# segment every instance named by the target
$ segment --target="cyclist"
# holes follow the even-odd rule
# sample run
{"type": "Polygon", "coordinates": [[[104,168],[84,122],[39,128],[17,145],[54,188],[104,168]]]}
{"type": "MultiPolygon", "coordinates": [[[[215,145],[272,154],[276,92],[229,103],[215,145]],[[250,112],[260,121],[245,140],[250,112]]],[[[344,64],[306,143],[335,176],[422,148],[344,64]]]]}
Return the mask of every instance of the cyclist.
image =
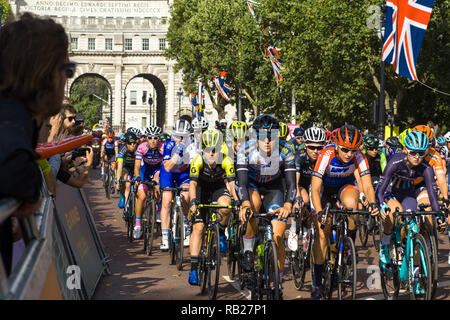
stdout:
{"type": "Polygon", "coordinates": [[[393,136],[386,139],[385,144],[385,152],[384,152],[387,159],[389,160],[392,155],[397,153],[401,153],[404,147],[399,138],[395,136],[393,136]]]}
{"type": "Polygon", "coordinates": [[[130,192],[130,183],[126,183],[125,185],[121,185],[120,180],[121,179],[131,180],[134,173],[135,157],[136,148],[137,144],[137,138],[135,134],[131,132],[126,132],[123,137],[123,140],[125,144],[118,153],[117,162],[118,162],[117,169],[117,178],[116,188],[120,193],[120,200],[118,206],[120,208],[124,208],[125,202],[130,192]]]}
{"type": "MultiPolygon", "coordinates": [[[[199,261],[199,255],[201,244],[201,238],[206,219],[205,215],[207,210],[198,209],[198,204],[204,204],[210,201],[217,202],[218,205],[231,205],[231,194],[236,200],[237,197],[234,185],[235,175],[235,171],[233,161],[230,157],[226,156],[219,150],[222,137],[221,133],[217,130],[207,130],[202,135],[203,156],[199,154],[192,160],[190,167],[190,212],[189,218],[193,223],[193,228],[190,241],[191,269],[188,282],[192,285],[198,285],[198,278],[197,269],[199,261]]],[[[218,218],[220,231],[220,250],[223,254],[227,249],[226,239],[224,232],[228,222],[231,211],[228,209],[219,209],[219,214],[218,218]]]]}
{"type": "Polygon", "coordinates": [[[257,226],[257,220],[251,217],[253,213],[258,213],[262,204],[267,212],[278,213],[278,218],[275,214],[272,221],[274,240],[277,247],[278,266],[282,277],[285,256],[284,239],[283,235],[286,227],[286,220],[291,211],[296,196],[294,155],[291,148],[286,142],[278,139],[279,121],[274,117],[267,114],[259,115],[254,121],[253,126],[255,138],[251,139],[241,146],[238,152],[236,170],[238,181],[238,195],[241,202],[240,219],[246,224],[246,212],[249,207],[251,211],[246,233],[243,237],[244,253],[242,264],[245,271],[251,271],[253,265],[255,237],[257,226]],[[287,193],[282,186],[282,180],[283,176],[285,178],[287,193]],[[264,196],[263,203],[260,196],[264,196]]]}
{"type": "MultiPolygon", "coordinates": [[[[189,184],[189,156],[186,151],[185,141],[189,139],[191,128],[189,122],[183,119],[178,119],[173,126],[172,139],[166,141],[164,145],[163,162],[160,173],[160,189],[177,186],[184,188],[188,188],[189,184]]],[[[163,191],[162,197],[161,220],[162,242],[160,250],[168,250],[169,246],[168,241],[170,217],[170,212],[172,197],[172,191],[163,191]]],[[[181,196],[183,211],[185,214],[188,212],[189,192],[182,192],[181,196]]],[[[189,246],[189,237],[186,237],[184,244],[189,246]]]]}
{"type": "Polygon", "coordinates": [[[232,155],[235,165],[236,161],[238,150],[247,139],[247,135],[248,127],[246,123],[242,121],[236,121],[231,124],[229,128],[229,132],[228,136],[231,138],[232,142],[232,147],[229,149],[233,149],[233,153],[230,152],[229,156],[231,157],[232,155]]]}
{"type": "Polygon", "coordinates": [[[289,129],[285,122],[280,122],[279,136],[280,140],[282,140],[288,143],[291,147],[294,152],[295,150],[295,146],[289,141],[287,141],[287,137],[289,133],[289,129]]]}
{"type": "MultiPolygon", "coordinates": [[[[402,153],[393,155],[387,164],[379,183],[376,194],[378,202],[382,205],[381,212],[381,216],[384,221],[384,232],[382,236],[380,250],[380,260],[382,264],[390,263],[389,246],[390,236],[393,230],[393,213],[398,206],[400,211],[408,210],[416,210],[418,202],[418,194],[419,190],[413,181],[418,178],[423,178],[433,211],[439,211],[440,209],[437,197],[433,170],[424,160],[429,144],[429,140],[424,132],[414,131],[407,134],[404,140],[406,150],[406,154],[402,153]]],[[[417,294],[422,291],[417,282],[414,289],[417,294]]]]}
{"type": "MultiPolygon", "coordinates": [[[[158,182],[163,156],[159,147],[159,136],[162,130],[157,126],[151,126],[145,129],[146,141],[140,144],[137,148],[134,169],[135,180],[140,181],[149,181],[152,179],[158,182]]],[[[139,184],[136,195],[137,195],[135,211],[136,217],[136,223],[134,228],[133,237],[138,240],[142,234],[141,219],[142,213],[147,196],[148,186],[144,184],[139,184]]],[[[159,196],[159,190],[156,185],[155,192],[155,196],[158,202],[159,196]]]]}
{"type": "Polygon", "coordinates": [[[115,159],[117,158],[118,154],[118,141],[114,139],[115,137],[114,131],[110,129],[108,129],[106,133],[106,138],[102,141],[100,153],[101,163],[101,173],[103,181],[105,172],[104,174],[105,161],[110,160],[111,162],[111,171],[115,171],[115,159]]]}
{"type": "Polygon", "coordinates": [[[187,152],[189,153],[190,157],[190,161],[198,154],[202,155],[201,154],[202,150],[201,144],[202,146],[202,133],[206,131],[208,129],[209,125],[207,119],[203,117],[198,117],[200,118],[194,118],[191,123],[191,126],[193,130],[193,138],[190,143],[187,147],[187,152]]]}
{"type": "Polygon", "coordinates": [[[294,154],[297,155],[305,152],[303,138],[305,131],[302,127],[301,127],[294,129],[293,133],[294,137],[289,140],[294,146],[294,154]]]}
{"type": "MultiPolygon", "coordinates": [[[[314,266],[313,267],[313,284],[311,294],[312,299],[321,299],[323,289],[321,284],[327,246],[327,240],[330,235],[330,224],[326,221],[322,221],[323,209],[327,202],[332,202],[332,196],[336,195],[338,199],[345,208],[353,209],[357,209],[360,192],[355,185],[355,171],[357,171],[360,177],[363,190],[370,203],[369,209],[373,215],[378,214],[378,209],[375,203],[375,194],[372,186],[368,164],[367,160],[364,155],[360,152],[359,148],[362,142],[362,136],[359,130],[352,125],[345,125],[333,131],[334,145],[329,145],[321,151],[315,166],[311,182],[311,202],[314,215],[313,222],[317,231],[313,249],[314,266]],[[325,229],[320,229],[319,222],[323,224],[326,223],[325,229]]],[[[356,228],[355,217],[352,216],[349,220],[349,235],[354,241],[356,237],[356,228]]]]}
{"type": "Polygon", "coordinates": [[[383,172],[387,162],[386,157],[384,153],[378,149],[380,142],[378,138],[371,134],[367,134],[363,139],[363,144],[364,148],[362,152],[365,154],[368,162],[373,184],[377,183],[383,172]]]}
{"type": "MultiPolygon", "coordinates": [[[[315,164],[322,149],[323,149],[326,142],[326,133],[322,128],[316,127],[311,127],[306,130],[304,136],[305,140],[306,152],[300,155],[295,158],[296,172],[297,199],[302,199],[304,204],[303,208],[307,209],[310,204],[309,192],[311,183],[312,172],[314,171],[315,164]]],[[[298,245],[296,230],[296,223],[295,219],[292,219],[290,230],[289,229],[288,244],[290,250],[295,251],[298,245]]],[[[299,206],[297,202],[295,206],[299,206]]]]}

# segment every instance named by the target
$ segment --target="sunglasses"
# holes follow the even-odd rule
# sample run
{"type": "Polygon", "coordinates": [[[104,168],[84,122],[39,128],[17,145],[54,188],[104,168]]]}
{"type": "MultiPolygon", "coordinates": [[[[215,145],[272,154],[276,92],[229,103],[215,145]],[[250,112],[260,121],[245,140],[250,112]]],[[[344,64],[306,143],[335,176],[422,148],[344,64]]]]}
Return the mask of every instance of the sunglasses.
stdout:
{"type": "Polygon", "coordinates": [[[135,142],[127,142],[127,145],[136,145],[137,144],[136,140],[135,142]]]}
{"type": "Polygon", "coordinates": [[[369,147],[365,149],[369,151],[375,151],[379,149],[375,147],[376,148],[372,148],[369,147]]]}
{"type": "Polygon", "coordinates": [[[296,136],[295,139],[303,139],[303,137],[301,136],[296,136]]]}
{"type": "Polygon", "coordinates": [[[71,78],[74,76],[77,65],[77,63],[75,62],[64,63],[60,68],[60,70],[64,70],[65,72],[66,78],[71,78]]]}
{"type": "Polygon", "coordinates": [[[68,116],[70,117],[66,117],[64,118],[69,120],[69,122],[75,121],[75,116],[68,116]]]}
{"type": "Polygon", "coordinates": [[[147,137],[148,140],[159,140],[159,137],[151,136],[153,137],[147,137]]]}
{"type": "Polygon", "coordinates": [[[410,157],[414,157],[418,156],[419,158],[423,158],[428,153],[425,151],[417,151],[407,150],[408,155],[412,156],[410,157]]]}
{"type": "Polygon", "coordinates": [[[256,137],[259,140],[263,140],[264,142],[267,138],[268,141],[272,141],[272,136],[269,134],[257,134],[256,137]]]}
{"type": "Polygon", "coordinates": [[[340,151],[346,154],[349,153],[354,153],[358,150],[356,149],[350,149],[343,147],[338,148],[340,149],[340,151]]]}
{"type": "Polygon", "coordinates": [[[320,151],[321,150],[325,147],[322,146],[305,146],[310,150],[316,150],[320,151]]]}

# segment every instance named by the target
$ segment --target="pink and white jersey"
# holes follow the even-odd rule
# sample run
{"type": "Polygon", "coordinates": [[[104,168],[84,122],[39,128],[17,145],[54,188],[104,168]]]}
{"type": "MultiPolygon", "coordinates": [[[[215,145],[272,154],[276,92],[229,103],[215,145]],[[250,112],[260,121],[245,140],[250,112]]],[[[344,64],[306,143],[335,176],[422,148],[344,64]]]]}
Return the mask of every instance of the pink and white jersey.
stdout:
{"type": "Polygon", "coordinates": [[[357,169],[360,175],[363,176],[370,173],[368,162],[365,156],[359,151],[356,152],[351,160],[347,163],[343,163],[336,158],[335,149],[335,145],[330,145],[325,148],[320,153],[314,169],[313,175],[322,179],[324,187],[338,187],[354,182],[354,171],[357,169]]]}
{"type": "Polygon", "coordinates": [[[147,142],[143,142],[145,143],[142,143],[137,147],[135,160],[142,160],[145,165],[150,166],[160,166],[162,162],[163,158],[163,154],[158,146],[155,150],[150,149],[150,148],[147,142]]]}

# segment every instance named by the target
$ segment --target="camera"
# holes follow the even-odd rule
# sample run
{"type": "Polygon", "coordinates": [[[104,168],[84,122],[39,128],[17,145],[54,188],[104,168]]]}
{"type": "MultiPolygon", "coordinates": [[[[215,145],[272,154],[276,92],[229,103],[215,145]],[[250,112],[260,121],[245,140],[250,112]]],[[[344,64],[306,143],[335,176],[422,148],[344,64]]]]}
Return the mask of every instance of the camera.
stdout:
{"type": "Polygon", "coordinates": [[[75,117],[75,126],[79,126],[84,123],[85,119],[83,114],[81,113],[77,113],[75,117]]]}
{"type": "Polygon", "coordinates": [[[73,160],[78,157],[86,157],[87,151],[90,149],[86,148],[78,148],[73,151],[72,152],[72,160],[73,160]]]}

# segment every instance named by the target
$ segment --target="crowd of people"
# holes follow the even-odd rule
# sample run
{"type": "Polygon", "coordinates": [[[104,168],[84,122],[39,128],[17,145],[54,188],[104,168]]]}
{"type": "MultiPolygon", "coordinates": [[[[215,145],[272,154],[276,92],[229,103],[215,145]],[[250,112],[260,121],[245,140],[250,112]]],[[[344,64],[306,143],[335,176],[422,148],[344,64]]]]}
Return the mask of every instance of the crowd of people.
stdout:
{"type": "MultiPolygon", "coordinates": [[[[217,121],[214,127],[204,118],[194,118],[191,123],[183,119],[176,120],[169,135],[156,125],[145,128],[129,128],[119,136],[111,129],[92,132],[95,139],[101,141],[99,154],[102,178],[108,173],[106,168],[110,168],[115,188],[120,195],[119,208],[124,209],[133,183],[136,190],[135,222],[133,236],[136,240],[142,237],[142,216],[149,188],[145,181],[156,181],[155,196],[158,202],[158,220],[161,224],[161,250],[169,250],[170,217],[173,193],[164,188],[182,187],[189,191],[181,191],[181,203],[188,228],[183,244],[190,247],[191,268],[188,281],[193,286],[198,285],[200,238],[205,225],[205,211],[199,209],[199,205],[211,202],[234,207],[239,214],[240,221],[247,226],[243,239],[242,267],[245,273],[254,269],[256,235],[259,221],[252,216],[262,209],[275,215],[272,222],[280,275],[282,279],[286,252],[284,236],[293,209],[299,209],[310,215],[317,231],[313,249],[313,272],[312,299],[323,299],[322,277],[331,224],[323,215],[326,204],[336,199],[346,208],[356,210],[363,204],[372,215],[383,217],[384,228],[379,255],[382,263],[389,263],[388,247],[395,209],[416,210],[419,203],[429,203],[434,211],[442,210],[441,202],[448,200],[450,132],[438,137],[428,125],[419,125],[404,131],[397,137],[390,137],[385,141],[352,125],[344,125],[331,131],[317,126],[295,129],[290,140],[288,126],[272,115],[263,114],[256,117],[252,123],[217,121]]],[[[12,248],[15,219],[31,216],[41,204],[41,170],[51,194],[56,197],[56,180],[80,188],[89,178],[89,172],[94,160],[94,151],[90,145],[74,151],[40,160],[35,150],[38,143],[60,141],[67,137],[84,133],[83,119],[64,96],[65,83],[74,73],[74,64],[69,61],[67,36],[62,27],[51,20],[37,18],[25,13],[18,21],[5,25],[0,31],[0,131],[3,135],[0,144],[0,198],[15,198],[21,205],[0,227],[0,248],[7,272],[11,272],[12,248]]],[[[232,209],[220,208],[220,252],[228,251],[225,231],[232,209]]],[[[290,224],[287,243],[290,250],[297,250],[296,228],[294,219],[290,224]]],[[[444,217],[430,218],[429,223],[442,230],[447,225],[444,217]]],[[[350,218],[348,229],[349,236],[356,241],[357,221],[350,218]]]]}

